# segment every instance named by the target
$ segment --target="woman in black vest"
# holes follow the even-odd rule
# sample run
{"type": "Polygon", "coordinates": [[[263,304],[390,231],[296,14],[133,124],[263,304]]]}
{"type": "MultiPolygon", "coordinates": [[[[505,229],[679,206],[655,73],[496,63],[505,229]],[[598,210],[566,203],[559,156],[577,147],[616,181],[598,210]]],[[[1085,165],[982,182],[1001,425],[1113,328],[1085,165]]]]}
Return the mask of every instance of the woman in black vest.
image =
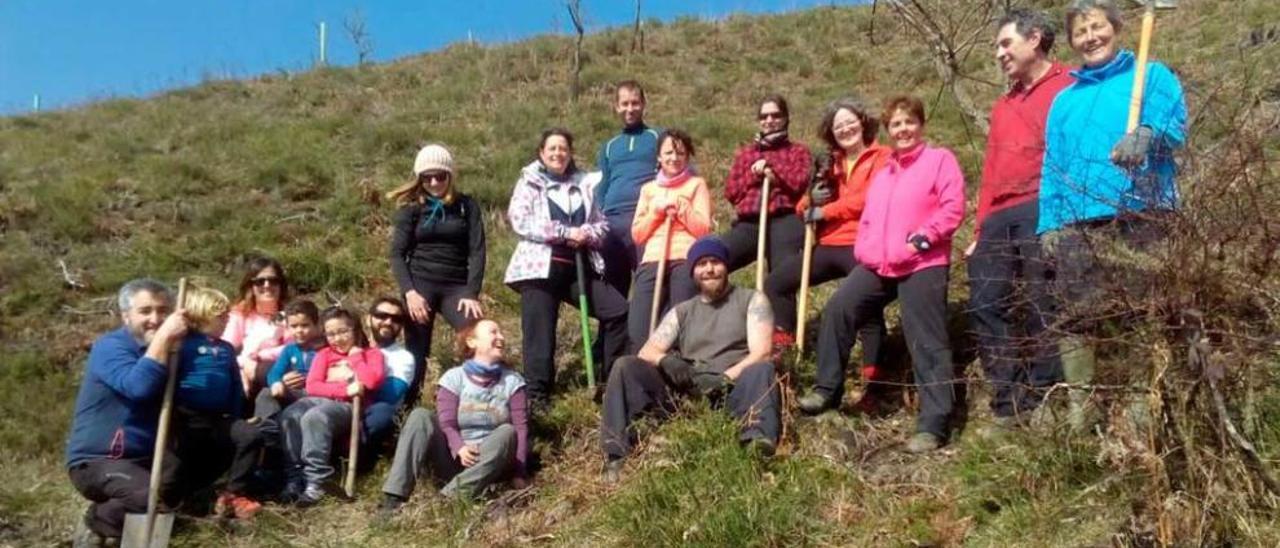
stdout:
{"type": "Polygon", "coordinates": [[[468,320],[483,318],[483,310],[478,299],[482,286],[486,261],[486,240],[480,209],[470,197],[457,191],[453,183],[453,160],[450,152],[441,145],[433,144],[423,147],[417,154],[414,165],[415,179],[388,193],[387,197],[400,205],[394,220],[390,254],[391,269],[404,296],[411,322],[401,319],[405,326],[406,346],[415,358],[414,376],[405,405],[410,407],[416,402],[426,370],[426,360],[430,351],[433,323],[438,312],[456,330],[468,320]]]}

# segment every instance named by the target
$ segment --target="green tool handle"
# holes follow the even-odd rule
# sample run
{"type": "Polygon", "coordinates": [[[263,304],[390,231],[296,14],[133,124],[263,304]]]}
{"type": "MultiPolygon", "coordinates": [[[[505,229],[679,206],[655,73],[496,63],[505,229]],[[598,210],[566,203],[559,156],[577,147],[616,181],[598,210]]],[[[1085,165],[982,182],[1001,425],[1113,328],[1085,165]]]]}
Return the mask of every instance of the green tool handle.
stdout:
{"type": "Polygon", "coordinates": [[[594,362],[591,349],[591,341],[589,321],[587,290],[588,288],[584,265],[583,251],[580,247],[575,253],[575,259],[579,291],[579,305],[580,321],[582,329],[582,337],[584,349],[584,361],[586,368],[588,387],[594,389],[595,387],[594,362]]]}

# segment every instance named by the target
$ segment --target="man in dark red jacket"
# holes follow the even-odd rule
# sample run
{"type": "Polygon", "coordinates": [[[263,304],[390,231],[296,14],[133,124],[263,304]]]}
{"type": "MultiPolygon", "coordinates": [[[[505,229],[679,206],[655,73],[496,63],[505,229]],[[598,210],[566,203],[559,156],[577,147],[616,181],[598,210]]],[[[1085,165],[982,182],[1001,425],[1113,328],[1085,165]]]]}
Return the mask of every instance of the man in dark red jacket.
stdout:
{"type": "Polygon", "coordinates": [[[1026,413],[1039,406],[1045,388],[1062,379],[1061,366],[1046,344],[1044,349],[1030,348],[1021,341],[1034,341],[1045,328],[1041,302],[1030,302],[1029,293],[1021,290],[1039,258],[1039,243],[1036,237],[1041,170],[1045,147],[1045,120],[1056,95],[1074,82],[1067,68],[1049,58],[1055,35],[1053,25],[1043,12],[1014,8],[999,21],[996,42],[996,59],[1012,84],[993,106],[981,185],[974,242],[966,250],[971,291],[970,312],[984,370],[993,391],[991,406],[998,427],[1013,427],[1023,423],[1026,413]],[[1025,325],[1014,327],[1021,307],[1025,325]],[[1024,360],[1024,349],[1035,355],[1024,360]]]}

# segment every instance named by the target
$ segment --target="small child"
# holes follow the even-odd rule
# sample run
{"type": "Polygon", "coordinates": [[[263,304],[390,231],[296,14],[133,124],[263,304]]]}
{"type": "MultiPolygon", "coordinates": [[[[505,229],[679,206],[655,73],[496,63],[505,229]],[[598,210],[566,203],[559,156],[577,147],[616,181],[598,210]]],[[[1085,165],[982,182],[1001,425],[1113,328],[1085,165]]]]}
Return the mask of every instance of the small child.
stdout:
{"type": "Polygon", "coordinates": [[[287,328],[294,342],[288,344],[267,374],[267,390],[260,391],[255,402],[254,417],[261,419],[273,418],[284,407],[306,396],[305,386],[307,373],[318,350],[324,346],[325,340],[319,325],[319,310],[312,301],[303,299],[291,302],[284,310],[287,328]]]}
{"type": "MultiPolygon", "coordinates": [[[[352,436],[351,428],[352,398],[375,393],[383,383],[386,373],[384,358],[380,350],[369,347],[359,318],[343,308],[331,307],[320,316],[328,346],[318,351],[307,376],[306,387],[308,397],[294,404],[286,413],[297,417],[296,421],[287,421],[286,428],[298,428],[300,432],[300,457],[305,487],[297,503],[305,507],[319,502],[325,495],[324,487],[335,472],[330,460],[334,440],[352,436]]],[[[358,442],[359,433],[355,433],[353,442],[358,442]]]]}
{"type": "Polygon", "coordinates": [[[694,145],[690,136],[679,129],[669,129],[658,138],[660,170],[656,179],[642,186],[632,226],[632,237],[637,246],[643,246],[643,256],[634,276],[632,297],[628,314],[628,335],[635,352],[648,340],[653,300],[660,299],[659,318],[674,305],[695,296],[697,291],[685,259],[692,242],[712,231],[712,209],[710,195],[705,180],[692,174],[688,161],[694,154],[694,145]],[[667,295],[655,295],[659,264],[664,255],[667,259],[665,277],[667,295]],[[669,217],[671,221],[669,236],[664,224],[669,217]]]}
{"type": "Polygon", "coordinates": [[[185,337],[179,351],[179,361],[174,398],[174,451],[178,458],[178,476],[183,482],[184,492],[188,494],[213,484],[224,471],[228,472],[227,484],[215,503],[215,514],[249,519],[261,509],[261,504],[246,495],[264,437],[260,429],[241,418],[245,405],[242,381],[233,345],[219,338],[226,324],[230,307],[229,299],[218,290],[193,285],[188,291],[183,305],[191,329],[185,337]]]}

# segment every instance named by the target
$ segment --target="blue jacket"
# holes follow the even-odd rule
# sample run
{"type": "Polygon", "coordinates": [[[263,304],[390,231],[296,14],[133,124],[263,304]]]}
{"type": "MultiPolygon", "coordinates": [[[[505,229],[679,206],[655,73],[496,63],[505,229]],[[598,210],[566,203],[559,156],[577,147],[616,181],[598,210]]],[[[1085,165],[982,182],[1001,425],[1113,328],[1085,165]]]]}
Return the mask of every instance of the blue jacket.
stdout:
{"type": "Polygon", "coordinates": [[[1175,169],[1173,150],[1184,145],[1187,128],[1187,112],[1182,88],[1178,79],[1165,65],[1149,61],[1140,124],[1154,131],[1154,144],[1145,164],[1129,173],[1110,162],[1110,152],[1125,132],[1134,78],[1135,59],[1132,52],[1124,50],[1108,63],[1098,67],[1083,67],[1073,72],[1077,81],[1058,95],[1050,110],[1046,124],[1046,148],[1042,170],[1037,234],[1042,234],[1076,222],[1112,218],[1126,211],[1177,208],[1178,196],[1174,181],[1175,169]]]}
{"type": "Polygon", "coordinates": [[[153,452],[160,405],[168,372],[163,364],[145,356],[145,348],[136,341],[124,326],[98,338],[92,346],[76,403],[66,451],[67,467],[86,461],[99,459],[148,458],[153,452]]]}
{"type": "Polygon", "coordinates": [[[627,128],[602,146],[597,157],[597,168],[601,171],[602,179],[596,190],[596,201],[607,218],[622,214],[631,215],[635,211],[642,186],[656,177],[659,130],[641,124],[632,128],[627,128]]]}
{"type": "Polygon", "coordinates": [[[179,370],[174,399],[176,404],[195,411],[239,417],[244,408],[245,398],[240,370],[236,360],[236,351],[229,342],[193,330],[185,336],[179,352],[179,370]]]}
{"type": "Polygon", "coordinates": [[[302,348],[296,341],[287,345],[268,372],[266,378],[266,386],[269,387],[277,382],[281,382],[284,375],[290,371],[294,371],[300,374],[305,378],[317,351],[302,348]]]}

